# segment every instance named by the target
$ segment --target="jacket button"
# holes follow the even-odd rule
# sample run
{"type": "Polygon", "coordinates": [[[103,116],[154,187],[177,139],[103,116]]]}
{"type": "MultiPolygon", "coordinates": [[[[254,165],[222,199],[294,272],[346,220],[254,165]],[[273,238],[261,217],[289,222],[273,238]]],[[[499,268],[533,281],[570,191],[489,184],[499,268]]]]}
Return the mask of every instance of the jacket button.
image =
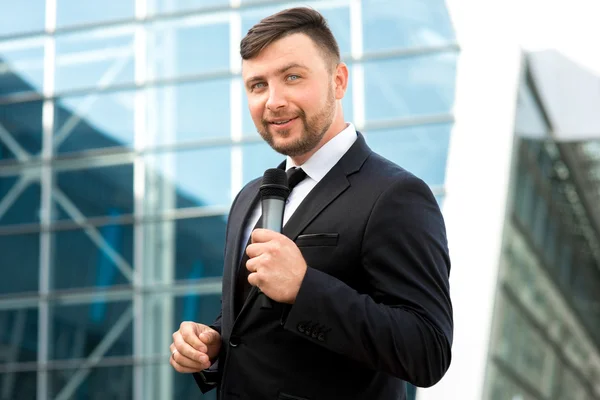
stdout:
{"type": "Polygon", "coordinates": [[[238,337],[234,336],[233,336],[230,338],[229,345],[234,348],[238,346],[240,343],[240,339],[238,337]]]}
{"type": "Polygon", "coordinates": [[[319,333],[318,337],[317,335],[317,340],[323,342],[325,341],[325,334],[323,333],[319,333]]]}
{"type": "Polygon", "coordinates": [[[297,326],[297,330],[301,333],[304,333],[305,331],[305,325],[303,323],[299,323],[297,326]]]}

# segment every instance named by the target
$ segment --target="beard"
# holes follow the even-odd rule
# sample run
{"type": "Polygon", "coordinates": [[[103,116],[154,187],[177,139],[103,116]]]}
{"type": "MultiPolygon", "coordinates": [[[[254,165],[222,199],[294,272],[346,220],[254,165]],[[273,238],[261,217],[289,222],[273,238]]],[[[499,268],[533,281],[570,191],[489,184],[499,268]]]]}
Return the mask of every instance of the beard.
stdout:
{"type": "MultiPolygon", "coordinates": [[[[314,149],[321,141],[333,122],[335,111],[335,94],[332,89],[327,99],[325,106],[315,115],[308,117],[302,109],[298,110],[295,117],[302,123],[302,131],[300,137],[292,143],[276,145],[273,134],[270,131],[271,124],[262,118],[262,128],[257,131],[267,143],[276,151],[281,154],[292,157],[304,154],[314,149]]],[[[285,130],[280,130],[277,135],[287,139],[291,133],[289,128],[285,130]]],[[[272,113],[271,118],[281,118],[281,116],[272,113]]]]}

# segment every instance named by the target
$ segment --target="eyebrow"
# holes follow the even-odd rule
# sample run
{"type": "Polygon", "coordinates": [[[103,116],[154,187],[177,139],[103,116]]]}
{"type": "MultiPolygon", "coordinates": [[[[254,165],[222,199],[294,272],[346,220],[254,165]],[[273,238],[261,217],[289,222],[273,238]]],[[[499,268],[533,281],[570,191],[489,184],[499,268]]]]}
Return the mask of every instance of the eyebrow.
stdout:
{"type": "MultiPolygon", "coordinates": [[[[276,72],[277,75],[280,75],[293,68],[298,68],[306,70],[309,68],[307,66],[297,63],[290,63],[278,69],[276,72]]],[[[259,75],[249,78],[246,82],[246,86],[250,87],[253,83],[265,80],[264,76],[259,75]]]]}

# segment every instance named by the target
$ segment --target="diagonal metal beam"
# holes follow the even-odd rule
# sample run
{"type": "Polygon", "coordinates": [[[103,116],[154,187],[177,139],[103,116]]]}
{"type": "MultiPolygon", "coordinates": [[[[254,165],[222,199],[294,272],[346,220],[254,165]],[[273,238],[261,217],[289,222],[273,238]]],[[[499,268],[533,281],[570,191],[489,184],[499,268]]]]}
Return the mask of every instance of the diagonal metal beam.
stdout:
{"type": "Polygon", "coordinates": [[[93,368],[127,328],[133,317],[133,306],[129,306],[99,344],[95,348],[83,364],[72,377],[70,381],[64,386],[57,396],[55,400],[67,400],[71,398],[79,386],[87,377],[93,368]]]}
{"type": "MultiPolygon", "coordinates": [[[[57,132],[54,137],[54,148],[57,149],[68,136],[72,133],[74,129],[83,118],[87,116],[92,107],[99,97],[99,93],[91,94],[86,97],[82,106],[78,108],[62,126],[57,132]]],[[[117,76],[123,69],[131,59],[131,53],[126,56],[122,56],[116,59],[115,61],[100,79],[96,89],[102,89],[108,86],[117,76]]]]}
{"type": "Polygon", "coordinates": [[[29,175],[23,174],[19,179],[11,188],[8,192],[2,199],[0,202],[0,220],[4,215],[10,208],[22,193],[31,183],[32,179],[29,175]]]}
{"type": "Polygon", "coordinates": [[[114,263],[124,276],[131,282],[133,278],[133,269],[129,263],[117,252],[109,244],[100,233],[96,227],[90,226],[86,223],[87,219],[68,198],[59,188],[55,187],[53,189],[53,196],[57,202],[76,223],[84,228],[85,233],[89,236],[93,243],[107,255],[114,263]]]}
{"type": "Polygon", "coordinates": [[[0,123],[0,139],[7,147],[16,157],[20,161],[26,161],[30,159],[30,154],[25,150],[21,146],[14,138],[6,128],[0,123]]]}

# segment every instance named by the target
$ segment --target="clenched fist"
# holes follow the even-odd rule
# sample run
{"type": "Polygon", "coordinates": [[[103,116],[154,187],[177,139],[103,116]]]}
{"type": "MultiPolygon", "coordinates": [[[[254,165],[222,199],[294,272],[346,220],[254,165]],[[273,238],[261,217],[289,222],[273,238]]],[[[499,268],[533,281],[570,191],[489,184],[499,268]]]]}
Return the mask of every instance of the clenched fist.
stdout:
{"type": "Polygon", "coordinates": [[[249,272],[248,281],[252,286],[256,286],[266,295],[277,302],[290,304],[294,303],[307,270],[307,265],[299,249],[294,242],[284,235],[275,231],[264,229],[255,229],[252,233],[252,244],[248,245],[246,252],[249,258],[245,266],[249,272]]]}
{"type": "Polygon", "coordinates": [[[196,373],[208,368],[212,363],[219,353],[221,345],[221,337],[219,333],[213,329],[205,325],[193,322],[182,322],[179,330],[173,333],[173,342],[170,346],[171,355],[170,363],[177,372],[184,373],[196,373]]]}

